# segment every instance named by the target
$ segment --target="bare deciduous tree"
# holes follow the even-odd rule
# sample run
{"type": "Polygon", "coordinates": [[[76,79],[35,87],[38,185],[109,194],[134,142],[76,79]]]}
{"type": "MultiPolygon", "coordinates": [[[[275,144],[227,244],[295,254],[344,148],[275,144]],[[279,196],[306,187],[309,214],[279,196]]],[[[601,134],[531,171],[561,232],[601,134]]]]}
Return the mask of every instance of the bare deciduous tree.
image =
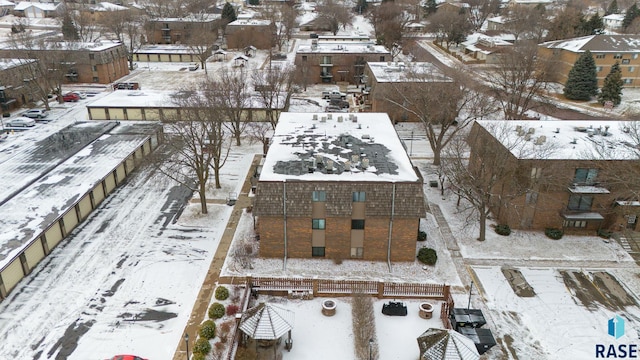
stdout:
{"type": "Polygon", "coordinates": [[[341,3],[334,0],[323,0],[325,1],[316,7],[319,23],[328,28],[335,36],[341,27],[345,28],[352,23],[352,14],[348,7],[347,7],[341,3]]]}
{"type": "Polygon", "coordinates": [[[246,114],[251,106],[251,96],[249,91],[248,78],[245,70],[242,68],[238,70],[232,70],[224,69],[218,73],[218,80],[215,81],[215,95],[216,106],[220,111],[225,121],[224,125],[235,139],[237,147],[241,145],[241,138],[248,123],[246,118],[246,114]]]}
{"type": "Polygon", "coordinates": [[[496,0],[467,0],[467,4],[469,5],[469,19],[473,27],[473,31],[478,31],[482,26],[489,16],[497,14],[500,12],[500,1],[496,0]]]}
{"type": "Polygon", "coordinates": [[[449,11],[439,11],[428,17],[429,23],[426,30],[436,34],[436,40],[442,47],[445,43],[447,50],[453,44],[458,44],[465,40],[467,35],[472,28],[472,26],[466,13],[457,13],[449,11]]]}
{"type": "Polygon", "coordinates": [[[492,94],[500,104],[506,120],[521,119],[527,119],[527,113],[540,105],[535,100],[540,98],[546,88],[550,76],[554,73],[553,68],[554,60],[543,58],[538,56],[537,44],[533,41],[521,40],[504,51],[499,58],[498,65],[487,72],[492,94]]]}
{"type": "Polygon", "coordinates": [[[187,41],[187,45],[195,55],[207,75],[208,73],[206,61],[211,55],[214,42],[218,39],[218,30],[212,31],[207,31],[203,29],[197,32],[193,32],[187,41]]]}
{"type": "Polygon", "coordinates": [[[548,22],[545,16],[545,12],[544,7],[537,7],[533,9],[523,5],[516,5],[511,7],[505,17],[505,29],[513,34],[515,38],[515,42],[517,42],[521,39],[540,40],[546,32],[547,24],[548,22]]]}
{"type": "Polygon", "coordinates": [[[180,115],[170,119],[165,119],[169,139],[163,144],[171,151],[168,157],[161,154],[155,155],[159,170],[167,176],[199,194],[202,214],[208,213],[206,191],[211,169],[214,171],[215,187],[220,188],[219,172],[226,161],[231,145],[227,134],[224,129],[216,99],[213,82],[207,79],[199,85],[200,91],[184,90],[180,91],[173,97],[175,105],[180,108],[180,115]]]}
{"type": "Polygon", "coordinates": [[[253,72],[252,77],[254,88],[259,95],[259,98],[266,113],[267,119],[274,130],[280,114],[280,113],[287,110],[293,92],[293,88],[295,77],[295,68],[291,66],[282,65],[280,66],[272,66],[268,69],[258,72],[253,72]]]}
{"type": "Polygon", "coordinates": [[[482,91],[477,91],[473,81],[468,80],[468,75],[460,70],[452,71],[447,79],[439,74],[426,73],[410,68],[406,77],[412,79],[412,82],[396,83],[385,99],[419,120],[424,126],[429,143],[434,153],[433,165],[439,165],[441,160],[441,153],[444,147],[463,130],[475,120],[481,119],[497,110],[493,99],[482,91]]]}
{"type": "Polygon", "coordinates": [[[400,53],[406,42],[410,40],[406,35],[408,30],[407,26],[411,21],[410,15],[403,6],[394,2],[383,2],[381,5],[372,7],[368,14],[368,16],[373,26],[377,42],[385,47],[391,54],[392,60],[400,53]]]}
{"type": "Polygon", "coordinates": [[[352,326],[354,333],[355,352],[356,358],[360,360],[375,359],[379,359],[379,354],[377,345],[375,341],[375,336],[376,332],[375,325],[375,317],[373,311],[373,303],[371,297],[362,293],[354,293],[352,296],[352,326]]]}
{"type": "Polygon", "coordinates": [[[468,220],[474,219],[478,220],[479,228],[479,241],[484,241],[486,237],[486,220],[492,208],[500,209],[508,204],[510,200],[523,195],[529,190],[536,187],[532,181],[540,181],[536,177],[531,175],[531,168],[519,166],[517,159],[523,158],[544,159],[550,156],[557,148],[557,144],[550,141],[543,144],[535,145],[525,136],[520,136],[507,121],[485,122],[484,126],[474,125],[468,135],[462,134],[451,141],[444,150],[443,165],[443,170],[450,184],[450,188],[458,197],[458,206],[462,206],[462,211],[468,211],[468,220]]]}
{"type": "Polygon", "coordinates": [[[133,16],[130,11],[108,11],[106,15],[101,18],[101,24],[105,31],[113,33],[119,41],[124,44],[128,44],[128,53],[129,69],[133,71],[133,66],[134,62],[133,55],[140,47],[142,45],[143,25],[146,20],[146,16],[144,15],[133,16]]]}

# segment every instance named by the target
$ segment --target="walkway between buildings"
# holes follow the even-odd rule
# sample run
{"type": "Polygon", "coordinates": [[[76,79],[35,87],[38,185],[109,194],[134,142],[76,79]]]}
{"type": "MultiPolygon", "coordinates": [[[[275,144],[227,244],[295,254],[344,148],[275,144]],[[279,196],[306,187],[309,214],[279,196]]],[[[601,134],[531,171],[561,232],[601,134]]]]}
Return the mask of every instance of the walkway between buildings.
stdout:
{"type": "Polygon", "coordinates": [[[223,265],[234,236],[240,218],[245,208],[251,205],[251,200],[248,195],[251,189],[251,176],[253,175],[255,167],[259,164],[261,156],[257,154],[253,160],[252,165],[247,175],[226,227],[211,263],[207,274],[199,292],[184,332],[173,357],[174,360],[182,360],[186,359],[186,345],[184,339],[185,334],[189,334],[190,352],[197,337],[199,326],[201,322],[206,316],[209,304],[211,299],[223,265]]]}

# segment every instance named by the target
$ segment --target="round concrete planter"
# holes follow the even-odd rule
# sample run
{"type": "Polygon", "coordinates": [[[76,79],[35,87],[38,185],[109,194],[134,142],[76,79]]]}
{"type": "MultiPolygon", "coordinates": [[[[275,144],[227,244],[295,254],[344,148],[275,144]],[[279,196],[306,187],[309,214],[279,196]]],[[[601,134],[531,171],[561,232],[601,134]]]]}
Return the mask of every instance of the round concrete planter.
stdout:
{"type": "Polygon", "coordinates": [[[431,319],[432,317],[434,308],[432,304],[424,302],[419,304],[419,316],[424,319],[431,319]]]}
{"type": "Polygon", "coordinates": [[[322,314],[326,316],[331,316],[335,315],[337,304],[335,300],[327,299],[329,300],[324,300],[322,303],[322,314]]]}

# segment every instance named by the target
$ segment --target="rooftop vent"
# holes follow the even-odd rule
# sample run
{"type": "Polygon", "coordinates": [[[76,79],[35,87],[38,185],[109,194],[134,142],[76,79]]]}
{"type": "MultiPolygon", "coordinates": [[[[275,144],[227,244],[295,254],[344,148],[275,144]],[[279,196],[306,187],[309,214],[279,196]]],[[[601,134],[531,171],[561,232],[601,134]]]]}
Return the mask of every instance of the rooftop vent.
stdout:
{"type": "Polygon", "coordinates": [[[321,118],[321,122],[324,122],[322,123],[326,122],[327,118],[326,116],[322,116],[321,118]]]}
{"type": "Polygon", "coordinates": [[[556,128],[555,133],[559,133],[560,132],[560,128],[556,128]]]}
{"type": "Polygon", "coordinates": [[[517,125],[515,131],[516,129],[516,132],[520,133],[521,130],[522,132],[522,127],[521,125],[517,125]]]}
{"type": "Polygon", "coordinates": [[[527,141],[529,141],[531,138],[531,133],[528,133],[524,135],[524,139],[527,141]]]}
{"type": "Polygon", "coordinates": [[[354,153],[351,157],[351,161],[355,163],[359,161],[359,155],[355,154],[354,153]]]}
{"type": "Polygon", "coordinates": [[[542,135],[543,136],[540,136],[536,139],[535,144],[536,145],[541,145],[545,143],[546,141],[546,136],[542,135]]]}
{"type": "Polygon", "coordinates": [[[528,129],[528,134],[534,134],[535,132],[535,128],[532,127],[528,129]]]}
{"type": "Polygon", "coordinates": [[[332,114],[327,114],[327,120],[332,120],[332,114]]]}
{"type": "Polygon", "coordinates": [[[577,144],[577,138],[573,138],[573,141],[572,139],[571,144],[577,144]]]}
{"type": "Polygon", "coordinates": [[[342,117],[338,117],[338,122],[343,122],[343,118],[342,117]]]}
{"type": "Polygon", "coordinates": [[[370,139],[370,135],[368,134],[362,134],[361,137],[361,139],[370,139]]]}
{"type": "Polygon", "coordinates": [[[326,166],[327,170],[328,173],[332,173],[333,171],[333,160],[329,160],[331,159],[327,160],[326,166]]]}
{"type": "Polygon", "coordinates": [[[314,120],[318,120],[318,114],[313,114],[312,120],[313,119],[314,120]]]}
{"type": "Polygon", "coordinates": [[[369,159],[367,158],[363,158],[361,164],[362,169],[367,169],[369,166],[369,159]]]}

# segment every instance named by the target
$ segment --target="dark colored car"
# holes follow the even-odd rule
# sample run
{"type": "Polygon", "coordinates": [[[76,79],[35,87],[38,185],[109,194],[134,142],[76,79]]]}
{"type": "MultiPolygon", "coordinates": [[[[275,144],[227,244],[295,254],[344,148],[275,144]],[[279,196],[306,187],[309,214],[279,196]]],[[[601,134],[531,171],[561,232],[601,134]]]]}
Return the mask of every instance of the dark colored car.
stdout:
{"type": "Polygon", "coordinates": [[[329,103],[330,106],[336,106],[343,109],[348,108],[349,108],[350,105],[348,101],[339,99],[331,99],[329,103]]]}
{"type": "Polygon", "coordinates": [[[80,100],[80,97],[77,95],[73,93],[68,93],[63,95],[63,101],[68,102],[76,102],[80,100]]]}
{"type": "Polygon", "coordinates": [[[143,358],[133,355],[117,355],[112,358],[107,360],[148,360],[144,358],[143,358]]]}

